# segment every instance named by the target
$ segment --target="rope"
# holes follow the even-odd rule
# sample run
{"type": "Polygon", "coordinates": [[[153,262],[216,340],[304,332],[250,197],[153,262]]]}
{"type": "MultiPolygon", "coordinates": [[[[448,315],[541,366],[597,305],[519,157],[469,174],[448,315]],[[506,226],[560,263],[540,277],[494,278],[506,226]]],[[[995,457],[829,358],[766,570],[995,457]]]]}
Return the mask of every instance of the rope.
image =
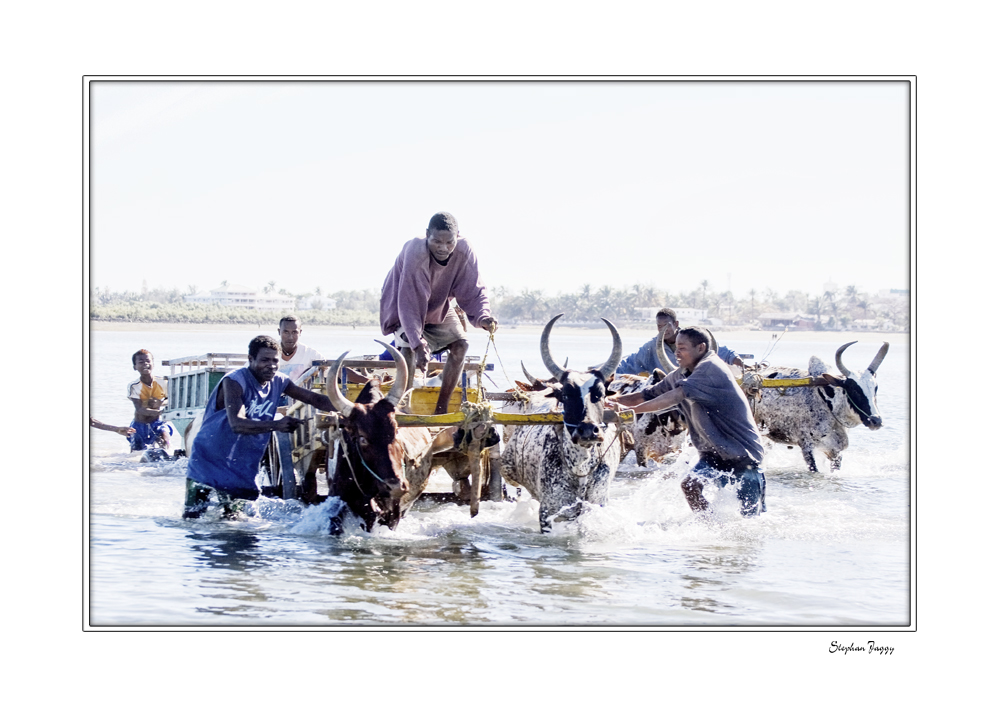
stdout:
{"type": "Polygon", "coordinates": [[[461,424],[462,434],[462,441],[459,447],[459,451],[463,452],[467,451],[469,442],[473,439],[472,432],[472,428],[482,424],[489,426],[493,424],[493,412],[491,404],[484,396],[480,396],[480,401],[475,403],[468,401],[462,401],[460,411],[466,416],[461,424]]]}
{"type": "MultiPolygon", "coordinates": [[[[492,345],[502,371],[509,384],[512,383],[512,379],[508,375],[503,364],[496,346],[494,334],[495,332],[495,328],[489,332],[489,338],[487,342],[486,349],[480,363],[480,375],[485,371],[486,360],[491,343],[492,345]]],[[[482,393],[482,387],[480,384],[480,393],[482,393]]],[[[481,395],[480,398],[485,397],[481,395]]]]}
{"type": "MultiPolygon", "coordinates": [[[[335,455],[335,464],[338,450],[345,460],[351,473],[352,479],[361,494],[366,495],[361,488],[356,476],[356,473],[350,458],[347,448],[347,441],[343,434],[342,429],[338,428],[334,433],[335,455]]],[[[358,456],[364,469],[375,479],[377,484],[385,484],[385,481],[372,471],[365,461],[358,449],[358,456]]]]}

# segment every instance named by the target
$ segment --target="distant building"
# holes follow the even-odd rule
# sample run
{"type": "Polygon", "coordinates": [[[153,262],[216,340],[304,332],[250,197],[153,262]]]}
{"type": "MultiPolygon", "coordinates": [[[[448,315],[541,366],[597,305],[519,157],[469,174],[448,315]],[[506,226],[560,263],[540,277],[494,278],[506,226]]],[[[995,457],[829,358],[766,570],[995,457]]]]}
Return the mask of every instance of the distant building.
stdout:
{"type": "Polygon", "coordinates": [[[207,292],[201,292],[197,294],[184,296],[185,302],[204,304],[215,304],[221,306],[260,310],[294,310],[296,302],[294,297],[273,293],[261,294],[255,289],[239,285],[225,285],[207,292]]]}
{"type": "Polygon", "coordinates": [[[682,326],[688,326],[697,325],[708,317],[706,309],[701,309],[685,307],[673,307],[678,319],[678,323],[682,326]]]}
{"type": "MultiPolygon", "coordinates": [[[[707,317],[707,310],[701,309],[670,307],[677,315],[680,324],[683,326],[696,324],[707,317]]],[[[664,308],[662,307],[637,307],[635,310],[642,320],[654,320],[657,312],[664,308]]]]}
{"type": "Polygon", "coordinates": [[[771,312],[758,315],[757,319],[760,323],[763,329],[783,329],[786,327],[804,330],[811,330],[815,328],[816,324],[816,318],[810,315],[803,315],[793,312],[771,312]]]}

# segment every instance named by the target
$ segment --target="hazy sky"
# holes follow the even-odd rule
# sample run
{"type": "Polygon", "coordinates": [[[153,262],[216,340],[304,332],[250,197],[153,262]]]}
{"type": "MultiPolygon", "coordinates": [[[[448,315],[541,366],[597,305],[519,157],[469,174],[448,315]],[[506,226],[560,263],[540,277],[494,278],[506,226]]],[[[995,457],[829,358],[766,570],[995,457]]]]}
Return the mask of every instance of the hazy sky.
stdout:
{"type": "Polygon", "coordinates": [[[581,285],[627,287],[641,282],[674,292],[694,289],[703,281],[743,297],[750,288],[821,293],[827,281],[868,291],[909,287],[909,94],[904,81],[380,82],[175,82],[105,81],[91,84],[91,197],[90,272],[93,287],[138,291],[142,286],[210,289],[225,281],[261,288],[270,280],[291,291],[378,288],[405,240],[422,234],[435,210],[451,211],[477,252],[487,286],[574,293],[581,285]]]}

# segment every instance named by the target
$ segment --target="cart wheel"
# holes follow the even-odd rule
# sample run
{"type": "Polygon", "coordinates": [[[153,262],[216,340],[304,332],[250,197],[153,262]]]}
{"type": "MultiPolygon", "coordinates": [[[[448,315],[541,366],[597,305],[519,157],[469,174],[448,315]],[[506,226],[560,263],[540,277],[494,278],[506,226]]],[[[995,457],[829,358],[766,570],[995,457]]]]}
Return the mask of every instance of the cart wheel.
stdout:
{"type": "Polygon", "coordinates": [[[292,499],[297,497],[296,479],[291,454],[291,443],[288,433],[273,432],[262,460],[262,469],[266,474],[268,488],[264,495],[272,495],[286,499],[292,499]]]}

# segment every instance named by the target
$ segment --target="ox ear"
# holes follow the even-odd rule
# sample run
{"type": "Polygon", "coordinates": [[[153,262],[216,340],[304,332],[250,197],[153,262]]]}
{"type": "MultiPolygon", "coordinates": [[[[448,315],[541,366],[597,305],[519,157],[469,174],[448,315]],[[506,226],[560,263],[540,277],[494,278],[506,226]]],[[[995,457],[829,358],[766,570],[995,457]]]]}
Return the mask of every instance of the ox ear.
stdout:
{"type": "Polygon", "coordinates": [[[659,368],[655,368],[651,376],[655,382],[659,382],[666,378],[667,374],[659,368]]]}
{"type": "Polygon", "coordinates": [[[362,405],[371,403],[381,399],[382,397],[380,389],[376,386],[374,378],[366,384],[357,397],[355,402],[362,405]]]}
{"type": "Polygon", "coordinates": [[[550,390],[544,394],[546,398],[547,397],[555,398],[558,402],[563,402],[563,386],[559,383],[552,382],[549,386],[550,390]]]}
{"type": "Polygon", "coordinates": [[[835,376],[830,373],[824,373],[818,378],[822,378],[828,386],[829,385],[840,387],[844,386],[846,378],[840,377],[835,376]]]}

